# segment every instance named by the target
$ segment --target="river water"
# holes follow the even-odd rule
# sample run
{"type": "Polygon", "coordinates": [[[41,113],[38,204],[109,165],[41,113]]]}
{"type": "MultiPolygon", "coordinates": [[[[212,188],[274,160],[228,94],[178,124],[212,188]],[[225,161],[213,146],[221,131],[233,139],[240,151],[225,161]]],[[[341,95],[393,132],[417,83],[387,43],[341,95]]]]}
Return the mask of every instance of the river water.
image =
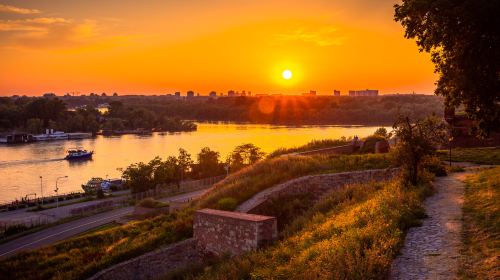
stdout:
{"type": "Polygon", "coordinates": [[[59,193],[66,193],[74,191],[81,191],[81,184],[86,182],[92,177],[119,178],[121,173],[117,168],[124,168],[133,163],[142,161],[147,162],[156,156],[165,157],[178,154],[178,149],[182,147],[192,154],[192,158],[196,161],[196,155],[204,146],[220,152],[222,160],[238,145],[246,143],[253,143],[267,153],[271,152],[280,147],[291,147],[303,145],[312,140],[333,139],[357,135],[361,137],[372,134],[377,127],[352,126],[348,127],[332,126],[305,126],[297,127],[247,124],[216,124],[198,123],[198,131],[192,132],[160,135],[156,133],[151,136],[126,135],[118,137],[109,137],[99,136],[93,139],[89,139],[65,141],[41,142],[15,146],[0,145],[0,203],[18,199],[28,194],[35,194],[40,197],[42,183],[44,196],[53,195],[57,177],[69,176],[58,181],[59,193]],[[70,162],[63,159],[68,148],[80,147],[94,151],[93,159],[88,161],[70,162]]]}

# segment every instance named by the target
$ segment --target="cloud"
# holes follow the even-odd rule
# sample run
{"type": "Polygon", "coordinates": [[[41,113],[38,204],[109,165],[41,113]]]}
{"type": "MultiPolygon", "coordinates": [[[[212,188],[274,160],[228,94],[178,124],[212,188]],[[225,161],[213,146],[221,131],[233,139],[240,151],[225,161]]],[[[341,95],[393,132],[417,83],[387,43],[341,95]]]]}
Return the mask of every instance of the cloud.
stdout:
{"type": "Polygon", "coordinates": [[[40,10],[34,9],[30,9],[17,7],[8,5],[0,4],[0,12],[7,13],[11,13],[24,15],[33,14],[37,14],[41,12],[40,10]]]}
{"type": "Polygon", "coordinates": [[[336,36],[337,28],[333,26],[326,26],[319,28],[311,29],[307,29],[303,27],[300,27],[291,32],[287,33],[280,34],[276,37],[280,41],[300,41],[314,44],[321,47],[336,45],[341,45],[344,38],[336,36]]]}
{"type": "MultiPolygon", "coordinates": [[[[87,23],[80,23],[66,18],[54,17],[39,17],[35,18],[12,20],[0,20],[0,47],[10,47],[17,46],[29,48],[44,48],[63,47],[73,45],[78,42],[77,38],[82,38],[80,28],[87,23]]],[[[87,29],[85,38],[90,38],[92,30],[87,29]]]]}
{"type": "Polygon", "coordinates": [[[17,31],[21,32],[24,31],[46,31],[52,25],[58,25],[71,23],[68,19],[53,17],[43,17],[41,18],[37,18],[17,20],[0,20],[0,32],[17,31]]]}

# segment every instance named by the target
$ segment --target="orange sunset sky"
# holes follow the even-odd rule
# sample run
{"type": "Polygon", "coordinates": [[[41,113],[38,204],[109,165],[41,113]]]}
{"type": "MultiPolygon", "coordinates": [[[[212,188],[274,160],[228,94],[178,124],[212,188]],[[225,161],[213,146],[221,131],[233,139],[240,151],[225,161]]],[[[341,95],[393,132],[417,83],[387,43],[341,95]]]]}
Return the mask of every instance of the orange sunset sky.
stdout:
{"type": "Polygon", "coordinates": [[[209,91],[225,92],[230,89],[266,93],[298,94],[311,90],[317,90],[319,94],[331,94],[336,88],[344,94],[350,89],[378,89],[383,93],[433,93],[436,76],[428,54],[420,53],[414,41],[405,39],[403,28],[393,20],[393,5],[398,1],[382,0],[285,0],[247,0],[133,0],[42,0],[0,1],[0,95],[24,94],[39,95],[48,92],[63,94],[67,92],[100,92],[127,94],[137,93],[148,94],[192,90],[206,95],[209,91]],[[294,73],[290,80],[283,79],[281,73],[288,68],[294,73]]]}

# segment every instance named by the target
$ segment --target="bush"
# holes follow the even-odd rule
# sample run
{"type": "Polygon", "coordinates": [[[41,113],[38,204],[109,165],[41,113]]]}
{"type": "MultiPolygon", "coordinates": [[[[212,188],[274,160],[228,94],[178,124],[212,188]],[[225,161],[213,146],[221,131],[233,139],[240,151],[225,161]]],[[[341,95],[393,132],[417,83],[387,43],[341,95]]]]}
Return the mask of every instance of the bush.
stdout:
{"type": "Polygon", "coordinates": [[[164,207],[169,205],[160,201],[155,200],[151,198],[146,198],[142,200],[137,204],[137,205],[141,207],[150,208],[159,208],[164,207]]]}
{"type": "Polygon", "coordinates": [[[103,188],[98,188],[96,194],[97,198],[100,199],[104,198],[105,197],[104,192],[102,189],[103,188]]]}
{"type": "Polygon", "coordinates": [[[373,135],[366,138],[365,139],[363,144],[360,150],[360,153],[375,153],[375,147],[377,142],[386,139],[382,136],[378,135],[373,135]]]}
{"type": "Polygon", "coordinates": [[[237,201],[233,198],[227,197],[221,199],[217,202],[217,206],[216,208],[220,210],[232,211],[232,210],[236,209],[237,205],[237,201]]]}
{"type": "Polygon", "coordinates": [[[445,176],[447,175],[447,170],[445,166],[438,157],[428,157],[423,160],[422,165],[423,168],[438,177],[445,176]]]}

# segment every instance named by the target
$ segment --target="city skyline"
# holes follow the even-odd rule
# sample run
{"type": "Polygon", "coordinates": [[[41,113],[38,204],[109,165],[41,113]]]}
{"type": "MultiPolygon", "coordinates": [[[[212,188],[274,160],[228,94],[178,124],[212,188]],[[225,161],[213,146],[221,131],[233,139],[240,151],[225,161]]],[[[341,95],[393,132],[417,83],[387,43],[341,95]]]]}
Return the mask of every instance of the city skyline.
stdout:
{"type": "Polygon", "coordinates": [[[103,3],[96,1],[27,1],[0,1],[0,8],[0,96],[21,95],[40,95],[52,91],[59,95],[67,92],[137,94],[157,94],[192,90],[206,95],[213,90],[224,92],[233,89],[244,89],[256,93],[299,95],[312,89],[322,94],[333,94],[333,90],[340,90],[344,94],[353,89],[375,88],[384,93],[408,93],[413,92],[431,94],[434,90],[436,77],[428,54],[420,53],[414,41],[405,39],[402,27],[393,20],[393,6],[397,1],[377,1],[359,0],[342,3],[338,1],[273,1],[273,3],[217,0],[209,4],[202,1],[187,4],[180,1],[107,1],[103,3]],[[282,73],[288,69],[294,75],[284,80],[282,73]]]}

